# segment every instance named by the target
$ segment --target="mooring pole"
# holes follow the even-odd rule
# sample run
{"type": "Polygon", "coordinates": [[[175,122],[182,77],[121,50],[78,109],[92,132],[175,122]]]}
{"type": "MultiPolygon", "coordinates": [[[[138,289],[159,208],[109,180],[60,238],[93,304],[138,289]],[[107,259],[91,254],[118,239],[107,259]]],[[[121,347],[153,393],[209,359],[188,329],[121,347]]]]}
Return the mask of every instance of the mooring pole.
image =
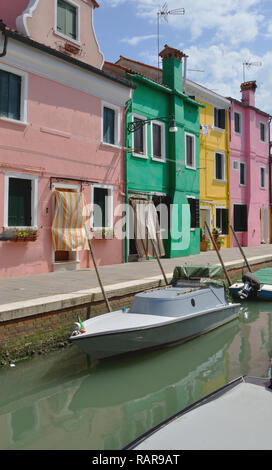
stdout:
{"type": "MultiPolygon", "coordinates": [[[[150,236],[150,240],[152,244],[152,246],[154,250],[157,261],[161,270],[162,274],[164,278],[165,284],[168,285],[168,283],[165,272],[162,265],[155,245],[154,241],[150,236]]],[[[147,227],[147,236],[148,234],[147,242],[148,244],[149,235],[149,231],[147,227]]]]}
{"type": "Polygon", "coordinates": [[[244,252],[237,237],[235,232],[231,224],[230,227],[231,229],[238,246],[239,249],[244,259],[246,264],[249,271],[252,272],[252,270],[248,262],[244,252]]]}
{"type": "Polygon", "coordinates": [[[209,234],[211,240],[216,251],[221,264],[228,282],[229,286],[232,284],[226,268],[224,264],[223,260],[216,245],[216,244],[212,235],[209,227],[207,223],[205,221],[205,225],[209,234]]]}
{"type": "Polygon", "coordinates": [[[89,248],[91,255],[92,259],[95,269],[99,284],[104,298],[105,302],[107,306],[108,312],[110,312],[112,311],[110,305],[105,291],[103,285],[102,281],[99,274],[95,258],[94,253],[92,247],[92,245],[87,233],[87,228],[86,231],[86,235],[88,240],[89,248]]]}

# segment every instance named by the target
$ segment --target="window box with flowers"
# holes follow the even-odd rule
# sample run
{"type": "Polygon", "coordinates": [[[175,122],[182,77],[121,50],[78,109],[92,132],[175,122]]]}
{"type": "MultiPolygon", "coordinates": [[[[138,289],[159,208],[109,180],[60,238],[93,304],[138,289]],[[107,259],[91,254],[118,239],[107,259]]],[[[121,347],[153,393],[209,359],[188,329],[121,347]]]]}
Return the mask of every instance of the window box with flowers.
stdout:
{"type": "Polygon", "coordinates": [[[112,229],[103,228],[101,229],[93,229],[93,234],[94,234],[93,238],[96,239],[113,239],[114,237],[114,230],[112,229]]]}
{"type": "Polygon", "coordinates": [[[224,239],[220,236],[222,232],[220,228],[216,227],[215,227],[212,232],[213,238],[218,249],[220,249],[224,244],[224,239]]]}
{"type": "Polygon", "coordinates": [[[36,230],[16,230],[17,237],[14,240],[18,242],[19,241],[24,241],[22,242],[31,241],[36,241],[37,239],[38,234],[36,230]]]}

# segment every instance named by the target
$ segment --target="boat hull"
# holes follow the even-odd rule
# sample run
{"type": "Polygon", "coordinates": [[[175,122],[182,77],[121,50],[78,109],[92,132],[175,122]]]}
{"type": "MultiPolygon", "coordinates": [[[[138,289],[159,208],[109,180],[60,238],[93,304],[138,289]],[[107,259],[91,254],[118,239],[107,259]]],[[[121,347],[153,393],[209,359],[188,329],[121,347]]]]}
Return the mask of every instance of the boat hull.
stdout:
{"type": "Polygon", "coordinates": [[[238,317],[240,309],[240,304],[229,304],[222,308],[222,307],[199,313],[190,317],[172,318],[163,317],[161,323],[140,328],[125,329],[121,329],[117,331],[102,332],[98,334],[84,334],[77,336],[72,336],[68,339],[90,356],[94,358],[99,359],[125,354],[148,349],[152,349],[161,347],[176,343],[184,342],[201,335],[233,320],[238,317]]]}
{"type": "Polygon", "coordinates": [[[168,418],[144,433],[126,446],[122,450],[136,450],[140,451],[161,450],[253,450],[272,450],[271,438],[272,400],[271,380],[251,377],[240,377],[208,395],[168,418]]]}
{"type": "MultiPolygon", "coordinates": [[[[270,285],[262,285],[260,289],[253,295],[249,295],[247,299],[248,300],[272,300],[272,286],[270,285]]],[[[244,285],[243,283],[235,283],[229,287],[229,290],[230,294],[237,298],[241,298],[239,296],[239,292],[240,292],[244,285]]]]}

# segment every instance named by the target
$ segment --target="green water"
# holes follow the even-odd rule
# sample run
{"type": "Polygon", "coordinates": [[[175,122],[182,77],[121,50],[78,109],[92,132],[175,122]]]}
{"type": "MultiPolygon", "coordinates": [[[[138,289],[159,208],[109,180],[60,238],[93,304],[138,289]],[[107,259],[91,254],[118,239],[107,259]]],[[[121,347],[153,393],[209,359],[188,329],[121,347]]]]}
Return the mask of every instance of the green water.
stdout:
{"type": "Polygon", "coordinates": [[[148,352],[128,357],[92,362],[75,347],[17,364],[15,368],[7,368],[0,370],[0,450],[12,449],[17,450],[96,450],[119,449],[143,432],[179,410],[237,377],[243,375],[266,377],[270,374],[272,351],[272,303],[252,303],[243,304],[239,319],[187,343],[154,352],[148,352]]]}

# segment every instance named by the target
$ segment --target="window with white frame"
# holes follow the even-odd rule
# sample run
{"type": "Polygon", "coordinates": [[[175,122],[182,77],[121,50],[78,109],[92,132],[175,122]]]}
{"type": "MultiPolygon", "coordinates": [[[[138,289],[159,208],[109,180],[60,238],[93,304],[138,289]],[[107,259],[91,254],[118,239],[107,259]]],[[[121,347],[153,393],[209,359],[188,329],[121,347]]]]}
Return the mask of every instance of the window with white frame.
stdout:
{"type": "Polygon", "coordinates": [[[118,146],[120,145],[120,108],[111,104],[106,103],[102,103],[102,142],[108,144],[118,146]]]}
{"type": "Polygon", "coordinates": [[[195,159],[195,137],[193,134],[185,133],[185,164],[187,168],[195,169],[196,168],[195,159]]]}
{"type": "Polygon", "coordinates": [[[244,162],[240,162],[240,185],[246,185],[246,163],[244,162]]]}
{"type": "Polygon", "coordinates": [[[80,40],[79,35],[79,12],[80,12],[78,4],[72,0],[56,0],[56,32],[61,35],[66,37],[71,40],[78,41],[80,40]]]}
{"type": "Polygon", "coordinates": [[[27,93],[28,75],[24,72],[9,67],[1,64],[0,69],[0,118],[25,123],[27,122],[27,93]]]}
{"type": "Polygon", "coordinates": [[[215,180],[218,181],[225,181],[225,157],[224,153],[216,152],[215,153],[215,161],[214,165],[215,173],[215,180]]]}
{"type": "MultiPolygon", "coordinates": [[[[137,129],[137,130],[132,133],[133,143],[132,141],[133,153],[134,156],[147,157],[147,129],[145,124],[141,124],[137,129]]],[[[138,115],[134,114],[132,117],[133,122],[138,123],[143,123],[146,119],[145,117],[138,115]]]]}
{"type": "Polygon", "coordinates": [[[221,129],[225,129],[225,109],[215,108],[214,109],[214,127],[221,129]]]}
{"type": "Polygon", "coordinates": [[[164,161],[165,159],[165,127],[163,123],[157,121],[153,121],[151,124],[151,135],[152,149],[151,153],[154,160],[164,161]]]}
{"type": "Polygon", "coordinates": [[[260,167],[260,187],[261,189],[265,189],[265,169],[266,171],[265,167],[260,167]]]}
{"type": "Polygon", "coordinates": [[[107,228],[113,228],[113,187],[111,186],[94,184],[92,187],[92,199],[93,207],[92,222],[92,226],[94,229],[107,228]]]}
{"type": "Polygon", "coordinates": [[[235,133],[240,134],[241,134],[241,114],[238,112],[234,112],[234,129],[235,133]]]}
{"type": "Polygon", "coordinates": [[[265,142],[266,140],[266,130],[265,123],[261,122],[260,123],[260,138],[261,142],[265,142]]]}
{"type": "Polygon", "coordinates": [[[15,174],[7,174],[5,177],[5,216],[4,225],[7,227],[37,227],[37,217],[38,195],[38,176],[15,174]]]}

